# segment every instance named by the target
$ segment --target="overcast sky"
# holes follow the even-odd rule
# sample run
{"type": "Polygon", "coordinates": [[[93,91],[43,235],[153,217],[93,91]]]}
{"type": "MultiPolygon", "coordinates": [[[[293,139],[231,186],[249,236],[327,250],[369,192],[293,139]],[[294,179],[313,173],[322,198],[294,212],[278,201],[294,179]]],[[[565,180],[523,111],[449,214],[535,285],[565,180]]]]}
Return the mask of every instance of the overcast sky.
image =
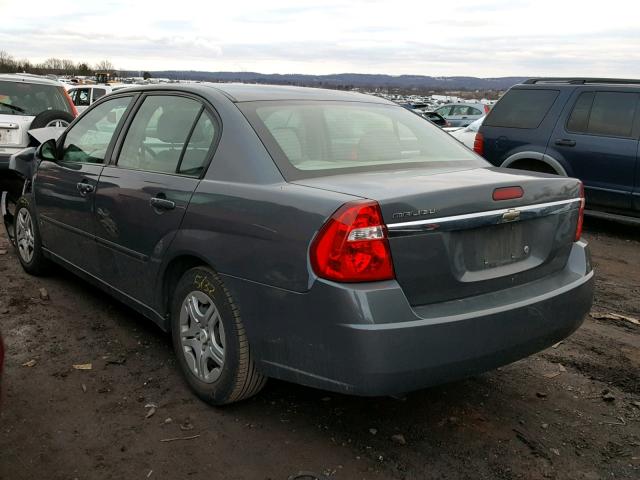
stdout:
{"type": "Polygon", "coordinates": [[[40,61],[52,56],[93,63],[107,58],[119,69],[150,70],[257,71],[264,73],[300,73],[321,74],[351,72],[444,76],[457,75],[486,77],[520,75],[576,75],[640,77],[640,5],[637,1],[513,0],[444,0],[438,1],[372,0],[318,1],[176,0],[170,1],[122,0],[0,0],[0,48],[17,57],[40,61]]]}

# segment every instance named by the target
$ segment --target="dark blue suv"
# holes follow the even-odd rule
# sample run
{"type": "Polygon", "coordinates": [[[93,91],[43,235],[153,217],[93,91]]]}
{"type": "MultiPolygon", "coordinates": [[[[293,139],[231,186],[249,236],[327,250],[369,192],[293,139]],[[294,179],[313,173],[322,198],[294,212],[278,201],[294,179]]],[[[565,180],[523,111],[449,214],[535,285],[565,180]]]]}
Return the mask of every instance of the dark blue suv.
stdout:
{"type": "Polygon", "coordinates": [[[639,148],[640,126],[640,80],[577,78],[541,78],[528,80],[511,88],[500,100],[488,115],[477,135],[474,149],[493,165],[577,177],[584,182],[588,209],[595,215],[640,217],[640,171],[639,148]]]}

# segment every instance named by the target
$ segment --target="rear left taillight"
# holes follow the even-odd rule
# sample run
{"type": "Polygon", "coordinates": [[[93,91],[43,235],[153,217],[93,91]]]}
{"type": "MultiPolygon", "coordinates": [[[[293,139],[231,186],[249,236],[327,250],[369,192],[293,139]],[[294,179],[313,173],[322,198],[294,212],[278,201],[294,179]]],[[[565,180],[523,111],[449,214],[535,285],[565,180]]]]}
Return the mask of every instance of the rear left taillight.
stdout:
{"type": "Polygon", "coordinates": [[[583,228],[584,216],[585,206],[585,202],[584,185],[580,181],[580,203],[579,212],[576,229],[574,241],[579,241],[581,237],[583,228]]]}
{"type": "Polygon", "coordinates": [[[310,259],[313,270],[319,277],[339,282],[367,282],[394,279],[393,265],[387,235],[380,208],[377,202],[365,200],[347,203],[338,209],[321,228],[311,245],[310,252],[310,259]]]}
{"type": "Polygon", "coordinates": [[[64,87],[60,87],[70,108],[71,112],[71,113],[74,117],[74,118],[78,116],[78,112],[76,107],[67,91],[64,87]]]}
{"type": "Polygon", "coordinates": [[[484,140],[483,135],[479,132],[478,132],[475,137],[474,141],[473,150],[479,155],[483,156],[484,150],[484,140]]]}

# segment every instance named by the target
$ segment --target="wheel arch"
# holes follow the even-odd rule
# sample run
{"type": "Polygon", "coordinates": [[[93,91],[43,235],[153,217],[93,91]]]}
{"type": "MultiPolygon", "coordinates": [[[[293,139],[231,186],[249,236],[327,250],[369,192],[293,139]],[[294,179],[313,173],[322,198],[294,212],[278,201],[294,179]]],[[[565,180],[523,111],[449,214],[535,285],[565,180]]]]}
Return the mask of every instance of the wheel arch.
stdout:
{"type": "Polygon", "coordinates": [[[570,176],[568,169],[562,162],[549,155],[540,152],[528,151],[519,152],[510,156],[506,159],[503,162],[500,166],[504,168],[514,168],[514,164],[525,162],[536,162],[549,168],[558,175],[563,176],[570,176]]]}
{"type": "Polygon", "coordinates": [[[164,319],[164,324],[165,330],[170,331],[170,326],[169,316],[171,307],[171,296],[179,280],[186,271],[197,266],[205,266],[210,268],[214,268],[210,263],[200,256],[193,253],[184,252],[176,255],[167,261],[159,276],[158,287],[157,291],[160,293],[157,304],[164,319]]]}

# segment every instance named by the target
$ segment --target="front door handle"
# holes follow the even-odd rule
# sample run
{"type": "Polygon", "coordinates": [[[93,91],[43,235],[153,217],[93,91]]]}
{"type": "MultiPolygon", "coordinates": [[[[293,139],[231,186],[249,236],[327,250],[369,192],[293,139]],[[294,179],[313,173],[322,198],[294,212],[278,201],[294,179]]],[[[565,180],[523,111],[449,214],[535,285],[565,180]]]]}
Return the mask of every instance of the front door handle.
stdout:
{"type": "Polygon", "coordinates": [[[562,146],[572,147],[576,145],[576,141],[575,140],[567,139],[556,139],[555,141],[555,145],[562,146]]]}
{"type": "Polygon", "coordinates": [[[76,183],[76,187],[79,192],[81,196],[85,196],[86,194],[91,193],[95,190],[94,186],[84,181],[76,183]]]}
{"type": "Polygon", "coordinates": [[[174,201],[169,200],[165,198],[158,197],[154,197],[150,199],[150,204],[154,209],[161,210],[170,210],[174,209],[176,205],[174,201]]]}

